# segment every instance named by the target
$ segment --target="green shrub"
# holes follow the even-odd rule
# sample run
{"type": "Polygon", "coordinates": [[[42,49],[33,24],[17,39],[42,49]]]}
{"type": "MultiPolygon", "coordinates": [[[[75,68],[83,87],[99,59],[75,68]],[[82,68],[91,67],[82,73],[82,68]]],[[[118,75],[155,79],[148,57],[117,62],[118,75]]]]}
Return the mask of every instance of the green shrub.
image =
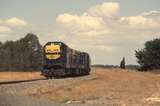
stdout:
{"type": "Polygon", "coordinates": [[[141,50],[137,51],[136,52],[135,54],[137,58],[137,62],[140,64],[141,68],[141,70],[149,70],[156,69],[160,69],[160,39],[153,39],[155,40],[148,41],[145,43],[145,47],[141,50]]]}

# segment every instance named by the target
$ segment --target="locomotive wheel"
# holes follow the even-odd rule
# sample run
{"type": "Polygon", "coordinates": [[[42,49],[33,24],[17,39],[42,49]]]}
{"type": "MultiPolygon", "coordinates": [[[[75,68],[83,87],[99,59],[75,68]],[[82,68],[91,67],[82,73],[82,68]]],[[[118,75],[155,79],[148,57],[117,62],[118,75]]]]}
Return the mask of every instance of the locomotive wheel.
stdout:
{"type": "Polygon", "coordinates": [[[45,79],[50,79],[50,77],[48,76],[44,76],[47,78],[45,79]]]}
{"type": "Polygon", "coordinates": [[[62,77],[66,76],[66,74],[65,69],[52,69],[51,72],[52,70],[52,75],[50,76],[55,77],[62,77]]]}

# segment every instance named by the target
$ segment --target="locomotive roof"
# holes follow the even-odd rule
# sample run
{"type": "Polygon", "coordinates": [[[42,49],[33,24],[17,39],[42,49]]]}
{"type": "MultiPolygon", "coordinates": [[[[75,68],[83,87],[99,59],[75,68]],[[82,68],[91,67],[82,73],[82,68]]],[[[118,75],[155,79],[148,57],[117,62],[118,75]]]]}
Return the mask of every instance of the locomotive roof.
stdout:
{"type": "Polygon", "coordinates": [[[57,43],[67,46],[65,43],[58,41],[54,41],[52,42],[48,42],[44,45],[47,45],[53,43],[57,43]]]}

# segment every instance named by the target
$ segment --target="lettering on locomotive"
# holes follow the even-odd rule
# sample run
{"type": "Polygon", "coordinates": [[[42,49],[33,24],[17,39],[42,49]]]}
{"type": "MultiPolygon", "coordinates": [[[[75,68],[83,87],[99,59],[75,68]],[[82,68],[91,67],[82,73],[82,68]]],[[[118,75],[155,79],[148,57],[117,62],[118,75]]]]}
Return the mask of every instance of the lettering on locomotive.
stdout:
{"type": "Polygon", "coordinates": [[[50,45],[46,45],[45,48],[46,58],[49,59],[56,59],[60,58],[60,54],[61,50],[60,49],[60,45],[52,43],[50,45]]]}

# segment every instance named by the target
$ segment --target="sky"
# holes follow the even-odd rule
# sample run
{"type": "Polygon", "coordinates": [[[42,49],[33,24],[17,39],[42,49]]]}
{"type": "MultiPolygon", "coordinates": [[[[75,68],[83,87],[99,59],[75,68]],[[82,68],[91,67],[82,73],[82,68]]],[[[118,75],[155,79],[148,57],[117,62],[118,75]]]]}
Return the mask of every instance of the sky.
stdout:
{"type": "Polygon", "coordinates": [[[77,50],[82,51],[88,52],[90,55],[92,64],[109,64],[118,65],[124,56],[126,60],[126,64],[137,64],[135,54],[135,50],[141,50],[144,46],[145,42],[156,38],[160,38],[160,0],[0,0],[0,41],[4,42],[8,40],[16,40],[23,37],[28,33],[32,33],[36,34],[39,38],[41,44],[43,45],[47,42],[52,41],[61,41],[65,43],[70,47],[77,50]]]}

